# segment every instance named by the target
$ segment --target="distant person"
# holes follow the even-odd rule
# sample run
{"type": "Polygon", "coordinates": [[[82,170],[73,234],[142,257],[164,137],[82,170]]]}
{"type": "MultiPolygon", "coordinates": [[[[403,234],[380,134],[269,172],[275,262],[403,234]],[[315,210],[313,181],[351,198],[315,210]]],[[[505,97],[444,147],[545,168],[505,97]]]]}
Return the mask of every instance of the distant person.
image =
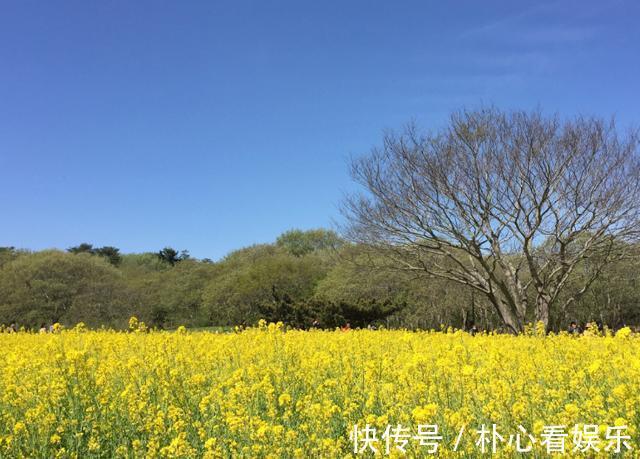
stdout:
{"type": "Polygon", "coordinates": [[[40,329],[39,328],[39,333],[47,333],[47,328],[45,323],[42,323],[40,329]]]}
{"type": "Polygon", "coordinates": [[[17,331],[17,326],[15,322],[12,322],[7,329],[8,333],[16,333],[17,331]]]}
{"type": "Polygon", "coordinates": [[[479,331],[478,327],[474,324],[473,324],[469,330],[469,333],[473,336],[475,336],[479,331]]]}
{"type": "Polygon", "coordinates": [[[311,328],[319,328],[320,324],[319,320],[318,319],[314,319],[312,323],[311,328]]]}
{"type": "Polygon", "coordinates": [[[344,332],[351,330],[351,327],[349,322],[347,322],[342,328],[341,330],[344,332]]]}
{"type": "Polygon", "coordinates": [[[576,322],[574,321],[572,321],[569,326],[567,332],[572,335],[576,335],[580,334],[580,331],[578,326],[576,322]]]}

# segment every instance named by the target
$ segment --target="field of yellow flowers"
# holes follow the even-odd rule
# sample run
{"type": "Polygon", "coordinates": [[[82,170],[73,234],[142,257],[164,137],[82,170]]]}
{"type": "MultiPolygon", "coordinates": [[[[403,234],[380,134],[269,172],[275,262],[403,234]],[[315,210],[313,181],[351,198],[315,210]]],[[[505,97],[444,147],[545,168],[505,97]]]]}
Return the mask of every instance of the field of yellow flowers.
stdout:
{"type": "Polygon", "coordinates": [[[16,333],[0,335],[0,457],[311,457],[367,457],[373,455],[403,456],[478,457],[496,450],[495,457],[545,457],[552,441],[563,442],[566,454],[587,457],[611,457],[619,451],[619,457],[636,457],[640,396],[640,340],[625,328],[614,336],[543,336],[469,335],[463,332],[357,331],[284,331],[280,325],[262,326],[235,333],[188,332],[182,328],[175,332],[131,333],[77,329],[45,334],[16,333]]]}

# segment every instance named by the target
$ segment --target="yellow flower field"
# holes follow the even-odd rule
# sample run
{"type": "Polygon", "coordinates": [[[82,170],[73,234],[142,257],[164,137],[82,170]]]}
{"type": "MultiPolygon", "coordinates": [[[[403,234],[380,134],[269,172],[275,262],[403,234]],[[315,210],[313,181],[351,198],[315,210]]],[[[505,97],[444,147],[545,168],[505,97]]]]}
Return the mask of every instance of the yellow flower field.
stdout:
{"type": "Polygon", "coordinates": [[[495,439],[497,457],[517,456],[516,448],[532,448],[522,457],[545,457],[552,440],[564,441],[567,455],[589,457],[613,457],[620,445],[619,457],[636,457],[640,396],[640,340],[624,330],[616,336],[471,336],[465,333],[389,331],[284,331],[274,324],[237,333],[179,332],[130,333],[76,329],[52,334],[0,333],[0,457],[366,457],[374,454],[393,457],[426,457],[435,452],[441,457],[476,457],[490,454],[495,439]],[[548,426],[564,426],[553,439],[548,426]],[[485,443],[479,440],[483,426],[490,432],[485,443]],[[586,433],[592,436],[590,445],[584,441],[586,433]]]}

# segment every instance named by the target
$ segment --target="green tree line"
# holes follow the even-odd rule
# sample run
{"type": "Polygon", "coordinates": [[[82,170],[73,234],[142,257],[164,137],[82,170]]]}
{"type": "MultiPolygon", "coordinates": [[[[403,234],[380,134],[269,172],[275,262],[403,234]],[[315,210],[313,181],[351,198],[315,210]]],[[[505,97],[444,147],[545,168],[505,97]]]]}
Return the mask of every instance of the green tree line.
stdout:
{"type": "MultiPolygon", "coordinates": [[[[473,324],[482,329],[499,329],[502,323],[491,304],[474,290],[441,278],[425,278],[376,262],[377,255],[357,244],[344,242],[335,232],[319,229],[310,231],[292,230],[282,234],[273,244],[260,244],[236,250],[217,262],[195,259],[186,252],[167,247],[155,253],[123,254],[115,247],[97,247],[84,243],[65,251],[49,250],[35,252],[8,247],[0,248],[0,323],[32,328],[57,322],[69,327],[81,321],[92,327],[102,326],[124,328],[132,315],[157,328],[252,325],[262,318],[271,321],[282,321],[293,327],[306,328],[313,326],[332,328],[348,324],[352,327],[382,326],[415,329],[439,329],[442,325],[468,329],[473,324]]],[[[550,329],[563,329],[572,320],[583,323],[594,321],[613,327],[640,324],[639,260],[630,257],[611,264],[578,300],[551,311],[550,329]]],[[[581,278],[590,277],[588,262],[577,268],[572,282],[565,287],[567,297],[582,285],[581,278]]]]}

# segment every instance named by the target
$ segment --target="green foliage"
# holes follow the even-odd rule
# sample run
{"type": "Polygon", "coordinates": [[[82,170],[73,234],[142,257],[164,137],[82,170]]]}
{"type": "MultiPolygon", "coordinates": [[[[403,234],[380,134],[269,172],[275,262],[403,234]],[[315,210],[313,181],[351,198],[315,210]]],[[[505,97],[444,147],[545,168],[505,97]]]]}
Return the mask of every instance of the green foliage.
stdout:
{"type": "Polygon", "coordinates": [[[215,265],[204,263],[200,263],[194,260],[184,260],[171,269],[159,272],[150,278],[145,305],[141,317],[148,317],[147,322],[152,325],[164,328],[175,328],[182,324],[191,327],[200,327],[210,325],[208,311],[203,307],[202,295],[205,287],[215,276],[219,268],[215,265]]]}
{"type": "Polygon", "coordinates": [[[5,264],[13,260],[19,256],[20,252],[15,249],[15,247],[0,247],[0,268],[5,264]]]}
{"type": "Polygon", "coordinates": [[[89,254],[93,254],[95,253],[93,247],[93,245],[88,243],[82,243],[77,246],[71,247],[66,250],[70,253],[75,254],[85,253],[89,254]]]}
{"type": "Polygon", "coordinates": [[[172,266],[176,265],[178,262],[186,260],[190,258],[189,252],[187,250],[183,250],[179,252],[174,249],[170,247],[165,247],[157,253],[157,257],[164,262],[165,262],[172,266]]]}
{"type": "Polygon", "coordinates": [[[216,278],[204,291],[204,300],[210,311],[212,323],[223,325],[255,322],[269,309],[277,310],[280,304],[297,302],[311,297],[318,282],[326,273],[326,268],[322,258],[310,254],[305,256],[295,256],[277,247],[260,245],[232,253],[220,263],[220,272],[216,278]]]}
{"type": "MultiPolygon", "coordinates": [[[[561,329],[566,327],[566,320],[574,320],[581,324],[592,322],[602,325],[606,324],[615,329],[627,325],[635,325],[640,324],[640,274],[640,259],[632,257],[617,262],[609,266],[593,283],[588,291],[564,310],[558,308],[553,312],[556,320],[555,328],[561,329]]],[[[581,282],[592,274],[589,264],[584,262],[578,268],[576,274],[576,280],[568,285],[564,295],[571,295],[578,289],[581,282]]]]}
{"type": "Polygon", "coordinates": [[[276,245],[282,248],[289,253],[295,256],[303,256],[318,251],[334,250],[342,246],[344,243],[335,232],[322,229],[304,231],[295,229],[286,232],[277,238],[276,245]]]}
{"type": "Polygon", "coordinates": [[[96,255],[101,256],[107,259],[111,264],[115,266],[119,265],[121,258],[118,248],[110,246],[106,246],[98,248],[94,248],[92,244],[86,243],[82,243],[77,246],[72,247],[66,250],[70,253],[75,254],[85,254],[96,255]]]}
{"type": "Polygon", "coordinates": [[[130,254],[126,254],[121,256],[120,268],[127,274],[127,277],[132,276],[142,275],[146,273],[162,271],[171,268],[154,253],[148,253],[130,254]]]}
{"type": "Polygon", "coordinates": [[[94,253],[99,256],[106,258],[112,265],[117,266],[121,263],[121,257],[118,248],[110,246],[106,246],[95,249],[94,253]]]}
{"type": "MultiPolygon", "coordinates": [[[[338,259],[326,276],[317,286],[315,298],[327,304],[342,305],[345,317],[352,311],[364,311],[366,317],[372,322],[384,320],[386,326],[417,328],[439,328],[441,323],[461,328],[467,327],[474,321],[482,322],[486,328],[493,327],[494,317],[490,306],[472,300],[472,290],[435,278],[416,277],[405,271],[387,267],[384,259],[377,257],[357,246],[349,246],[342,250],[338,259]]],[[[351,318],[351,323],[359,323],[358,319],[351,318]]]]}
{"type": "Polygon", "coordinates": [[[121,324],[126,317],[127,299],[127,290],[121,273],[103,259],[86,254],[77,255],[56,251],[44,251],[36,253],[23,255],[4,265],[0,270],[0,316],[4,322],[17,321],[22,324],[34,327],[43,322],[50,323],[58,322],[69,325],[82,322],[92,326],[121,324]]]}
{"type": "MultiPolygon", "coordinates": [[[[276,243],[255,245],[232,252],[220,261],[198,260],[169,248],[157,253],[121,254],[116,247],[95,248],[85,243],[69,249],[68,253],[57,251],[27,252],[8,247],[0,248],[0,323],[16,322],[28,327],[59,321],[68,326],[81,321],[91,326],[124,326],[129,317],[134,315],[153,327],[163,328],[250,325],[262,318],[300,328],[315,326],[334,328],[349,323],[352,327],[383,326],[430,329],[443,325],[469,328],[473,323],[482,329],[498,329],[500,321],[489,303],[471,289],[437,278],[414,277],[405,271],[388,269],[385,263],[360,246],[344,244],[331,231],[315,230],[306,232],[294,230],[281,235],[276,243]]],[[[593,284],[589,290],[564,310],[552,309],[551,327],[556,330],[565,329],[570,320],[608,324],[612,328],[640,323],[639,259],[631,257],[611,265],[593,284]]],[[[594,264],[586,262],[576,267],[576,282],[567,285],[565,294],[572,297],[592,272],[594,264]]]]}

